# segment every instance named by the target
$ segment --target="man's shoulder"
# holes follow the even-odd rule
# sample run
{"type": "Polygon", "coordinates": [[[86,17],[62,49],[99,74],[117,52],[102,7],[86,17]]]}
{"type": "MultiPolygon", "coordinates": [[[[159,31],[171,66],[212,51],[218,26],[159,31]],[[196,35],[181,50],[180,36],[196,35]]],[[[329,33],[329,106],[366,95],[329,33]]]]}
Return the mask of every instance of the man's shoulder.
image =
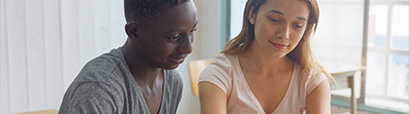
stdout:
{"type": "Polygon", "coordinates": [[[120,65],[124,63],[124,60],[123,60],[117,55],[110,53],[106,53],[93,59],[87,63],[84,67],[84,69],[100,70],[104,71],[108,70],[112,70],[111,71],[120,65]]]}
{"type": "Polygon", "coordinates": [[[105,91],[107,90],[110,91],[118,91],[126,85],[128,79],[126,79],[127,77],[126,68],[124,68],[122,60],[118,56],[118,55],[113,54],[112,51],[109,53],[107,53],[95,58],[87,63],[73,81],[70,86],[66,93],[69,93],[74,94],[77,90],[82,89],[84,93],[85,92],[89,91],[98,90],[98,88],[105,91]],[[92,88],[97,88],[95,89],[90,89],[92,88]]]}
{"type": "Polygon", "coordinates": [[[89,61],[83,68],[78,75],[77,78],[82,78],[88,81],[102,81],[107,80],[110,78],[122,78],[124,77],[120,75],[124,75],[127,73],[124,73],[126,69],[125,63],[123,59],[119,56],[121,55],[116,54],[111,51],[110,53],[106,53],[89,61]],[[121,76],[119,77],[114,77],[116,76],[121,76]]]}
{"type": "Polygon", "coordinates": [[[107,53],[95,58],[87,63],[80,72],[70,85],[69,90],[71,90],[72,94],[77,93],[82,94],[86,94],[94,92],[110,92],[117,91],[121,88],[126,85],[126,74],[122,65],[122,61],[115,56],[110,53],[107,53]]]}

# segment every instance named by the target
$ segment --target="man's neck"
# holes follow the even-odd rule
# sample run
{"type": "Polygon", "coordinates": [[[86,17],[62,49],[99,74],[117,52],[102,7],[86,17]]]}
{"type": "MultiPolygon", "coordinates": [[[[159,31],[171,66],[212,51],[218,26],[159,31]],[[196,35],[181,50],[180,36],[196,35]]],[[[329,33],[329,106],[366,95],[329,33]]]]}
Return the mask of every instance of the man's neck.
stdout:
{"type": "Polygon", "coordinates": [[[124,44],[121,49],[126,62],[132,75],[138,84],[139,85],[149,85],[151,88],[158,76],[161,76],[161,68],[153,67],[145,60],[139,55],[141,54],[136,54],[137,52],[134,48],[133,50],[133,46],[128,43],[124,44]]]}

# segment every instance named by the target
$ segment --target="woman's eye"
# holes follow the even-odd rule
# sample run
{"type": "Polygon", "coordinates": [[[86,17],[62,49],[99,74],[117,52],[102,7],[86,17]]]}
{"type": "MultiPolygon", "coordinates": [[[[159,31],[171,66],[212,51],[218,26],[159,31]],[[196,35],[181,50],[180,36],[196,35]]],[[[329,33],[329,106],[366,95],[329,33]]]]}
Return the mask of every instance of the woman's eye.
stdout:
{"type": "Polygon", "coordinates": [[[298,28],[302,28],[304,26],[300,24],[294,24],[294,26],[298,28]]]}
{"type": "Polygon", "coordinates": [[[279,22],[281,21],[273,18],[270,18],[271,21],[275,22],[279,22]]]}

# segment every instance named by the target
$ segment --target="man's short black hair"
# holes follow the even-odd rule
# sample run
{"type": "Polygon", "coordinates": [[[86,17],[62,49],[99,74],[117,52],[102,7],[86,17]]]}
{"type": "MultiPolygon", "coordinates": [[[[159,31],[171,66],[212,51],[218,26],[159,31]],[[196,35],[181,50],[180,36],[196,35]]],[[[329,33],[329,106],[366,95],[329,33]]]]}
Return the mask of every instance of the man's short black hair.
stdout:
{"type": "Polygon", "coordinates": [[[186,2],[190,0],[124,0],[124,4],[125,16],[127,22],[135,23],[137,24],[142,23],[147,19],[154,16],[157,16],[159,12],[167,8],[181,4],[186,2]]]}

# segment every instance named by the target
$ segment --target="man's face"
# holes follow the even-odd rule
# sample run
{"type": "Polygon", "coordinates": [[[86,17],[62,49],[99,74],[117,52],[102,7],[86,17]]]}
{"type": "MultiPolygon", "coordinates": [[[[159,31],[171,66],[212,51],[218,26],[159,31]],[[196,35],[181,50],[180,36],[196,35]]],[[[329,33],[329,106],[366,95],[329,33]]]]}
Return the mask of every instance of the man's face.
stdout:
{"type": "Polygon", "coordinates": [[[136,43],[139,48],[143,58],[154,67],[157,67],[165,69],[173,69],[183,62],[186,56],[192,52],[192,45],[194,37],[194,32],[196,28],[197,23],[196,16],[196,9],[192,0],[188,2],[166,9],[159,13],[159,15],[149,19],[143,24],[137,28],[138,32],[137,39],[139,39],[136,43]]]}

